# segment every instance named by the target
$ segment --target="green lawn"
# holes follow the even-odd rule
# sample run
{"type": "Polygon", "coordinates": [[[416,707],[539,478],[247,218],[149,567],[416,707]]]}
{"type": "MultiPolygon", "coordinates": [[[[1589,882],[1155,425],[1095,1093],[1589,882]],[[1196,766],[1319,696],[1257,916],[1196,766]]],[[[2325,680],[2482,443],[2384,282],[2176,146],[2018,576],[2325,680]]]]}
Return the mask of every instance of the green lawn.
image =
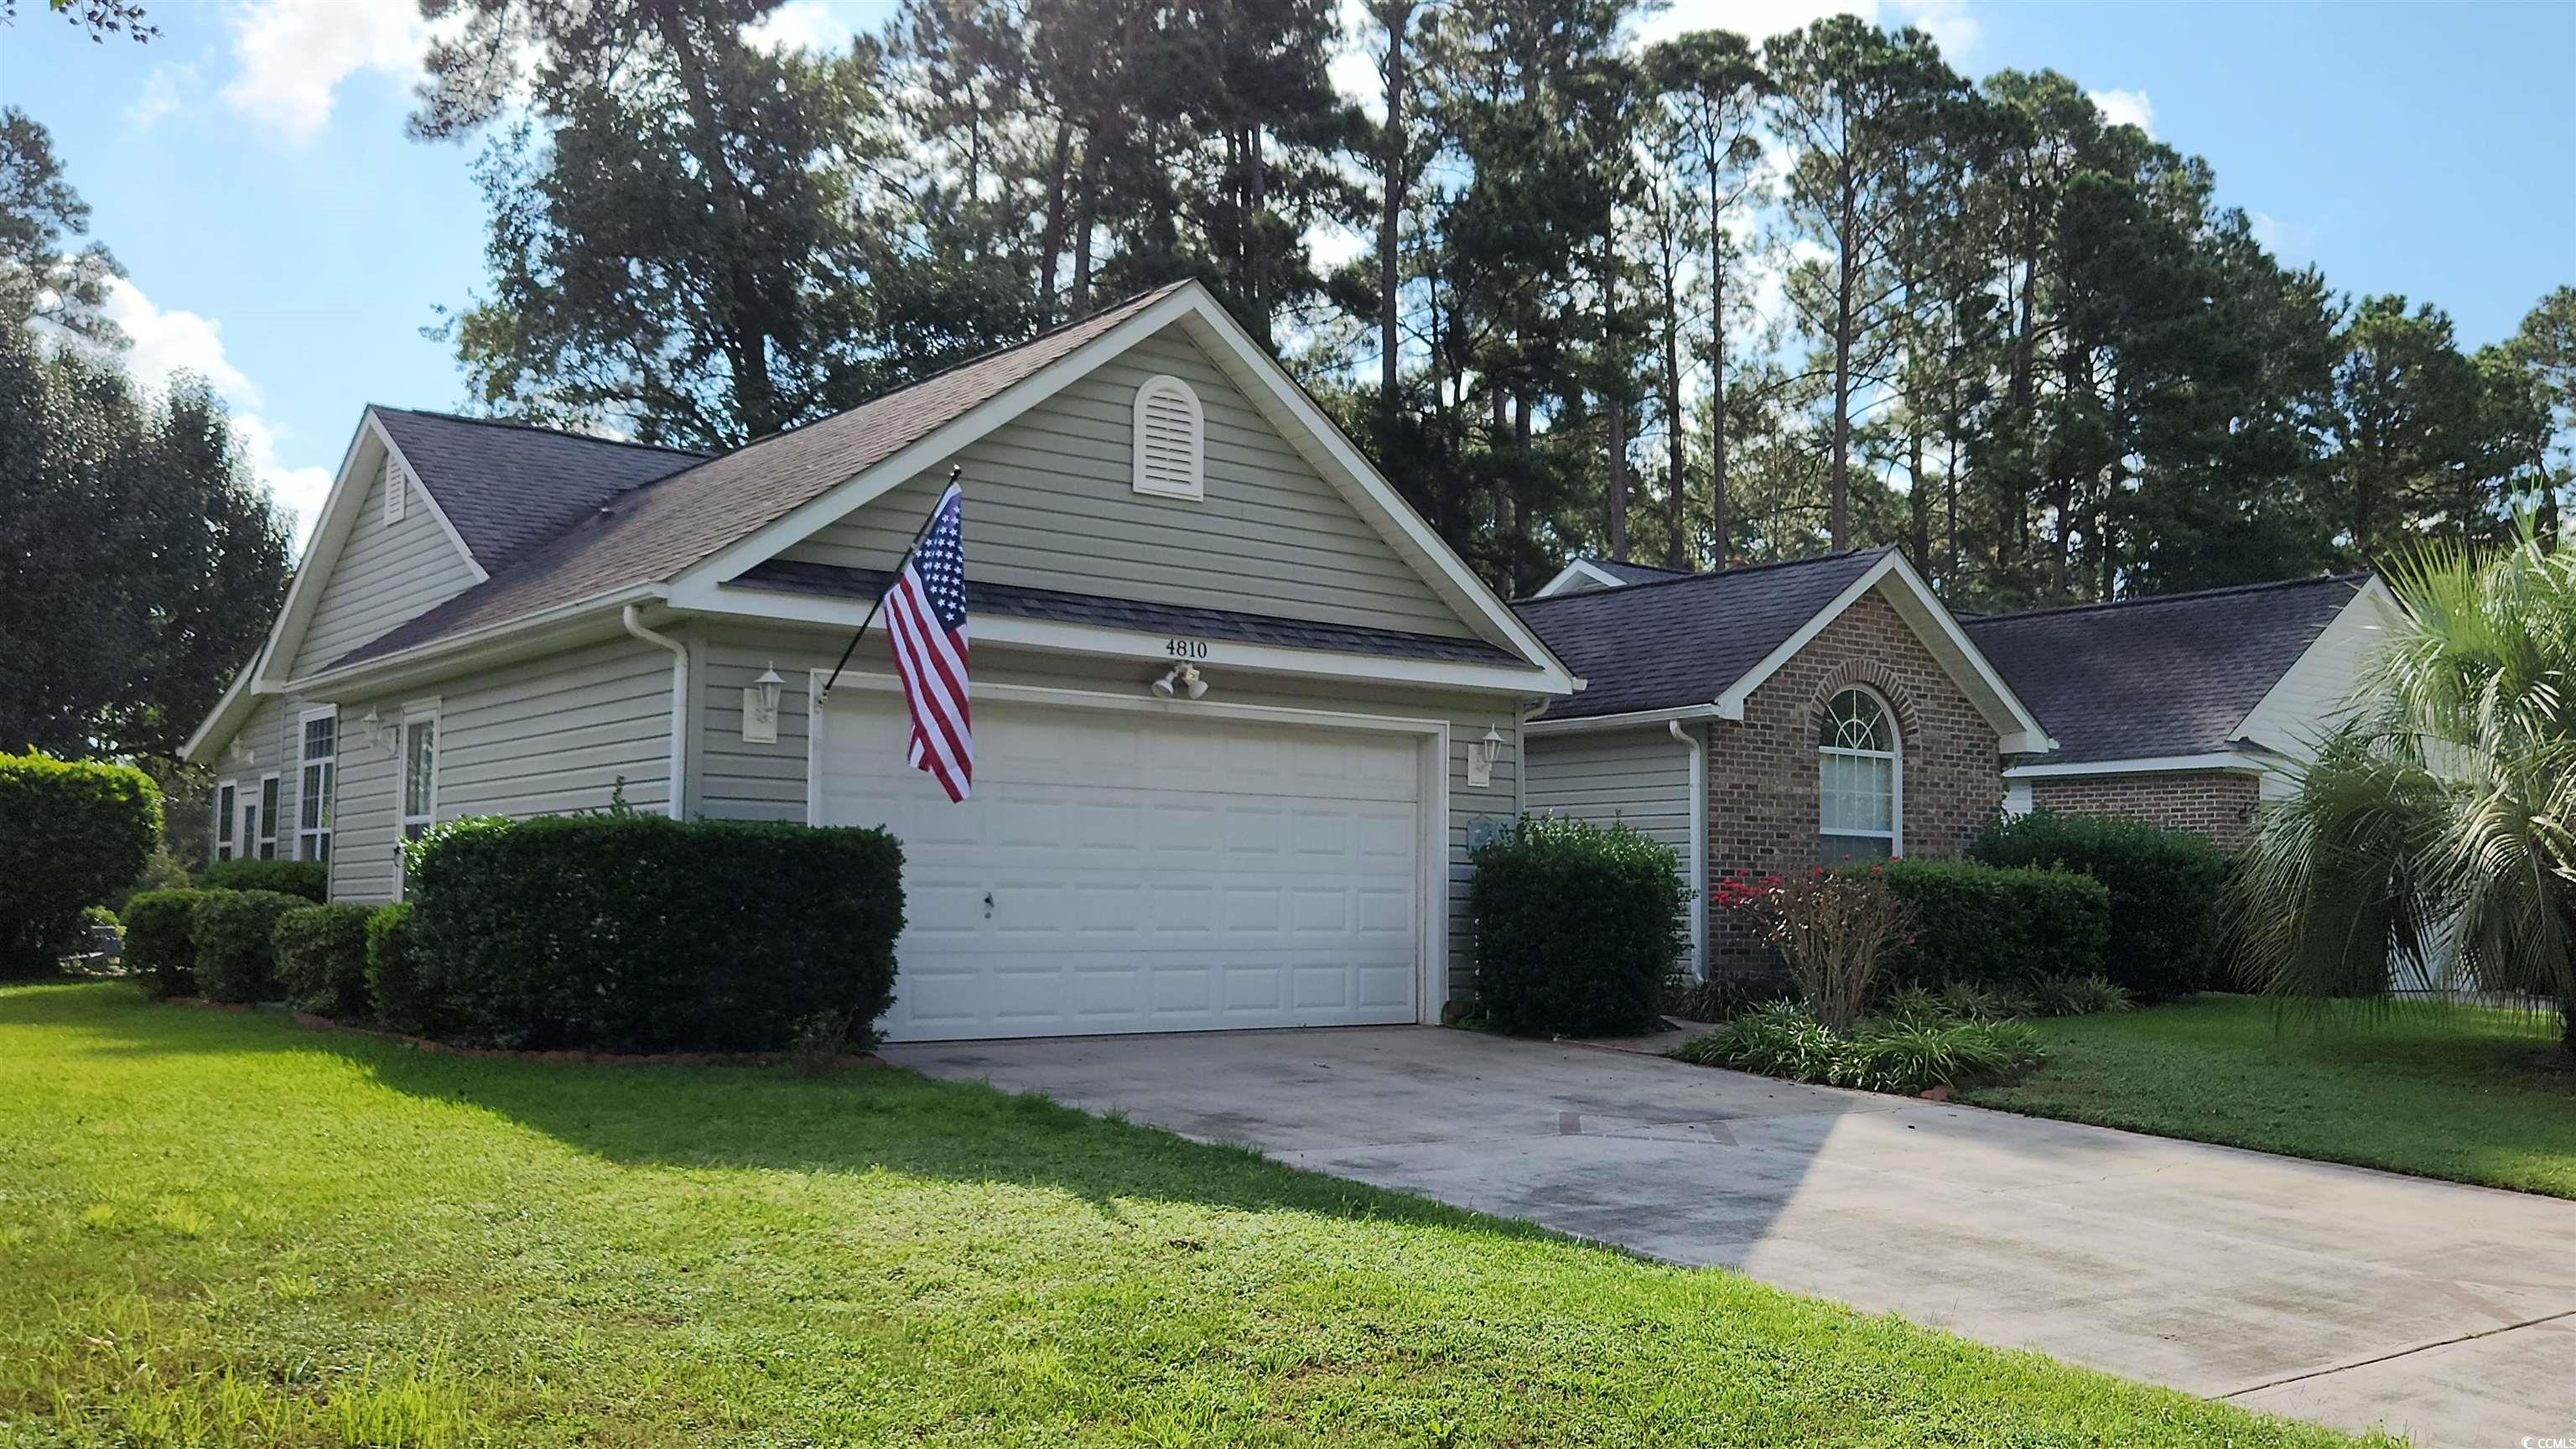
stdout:
{"type": "Polygon", "coordinates": [[[2576,1073],[2536,1064],[2558,1039],[2555,1020],[2488,1009],[2403,1006],[2381,1016],[2277,1017],[2270,1004],[2247,997],[2208,996],[2134,1012],[2032,1022],[2052,1049],[2048,1065],[2018,1085],[1972,1089],[1965,1100],[2008,1110],[2576,1199],[2576,1073]]]}
{"type": "Polygon", "coordinates": [[[1677,1270],[1027,1099],[870,1068],[809,1082],[781,1070],[572,1067],[440,1057],[257,1016],[148,1005],[114,983],[0,989],[0,1444],[695,1444],[2098,1445],[2344,1444],[2338,1436],[1779,1293],[1725,1272],[1677,1270]]]}

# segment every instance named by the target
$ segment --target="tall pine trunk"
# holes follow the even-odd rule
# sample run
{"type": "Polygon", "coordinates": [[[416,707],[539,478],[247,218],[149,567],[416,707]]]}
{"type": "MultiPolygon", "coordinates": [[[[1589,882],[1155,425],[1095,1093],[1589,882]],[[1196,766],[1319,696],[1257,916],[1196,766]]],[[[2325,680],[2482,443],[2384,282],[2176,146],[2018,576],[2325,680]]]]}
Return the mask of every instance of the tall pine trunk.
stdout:
{"type": "Polygon", "coordinates": [[[1724,233],[1715,213],[1717,176],[1713,166],[1710,172],[1712,202],[1710,254],[1712,287],[1711,346],[1712,397],[1711,402],[1712,467],[1711,570],[1722,571],[1727,567],[1730,549],[1729,530],[1727,395],[1727,359],[1725,309],[1724,233]]]}
{"type": "Polygon", "coordinates": [[[1412,7],[1411,0],[1394,0],[1385,11],[1388,50],[1383,72],[1386,125],[1381,157],[1382,194],[1378,251],[1378,320],[1381,350],[1381,428],[1391,430],[1396,414],[1399,377],[1398,341],[1400,265],[1400,228],[1407,170],[1403,110],[1406,76],[1405,42],[1412,7]]]}
{"type": "Polygon", "coordinates": [[[1663,350],[1662,400],[1667,432],[1667,467],[1666,506],[1668,523],[1665,562],[1668,568],[1683,570],[1689,567],[1686,539],[1686,484],[1685,431],[1681,406],[1680,324],[1673,265],[1664,268],[1663,350]]]}
{"type": "Polygon", "coordinates": [[[1058,318],[1059,257],[1065,243],[1067,215],[1067,192],[1071,153],[1072,126],[1069,120],[1058,120],[1049,170],[1044,218],[1040,244],[1040,326],[1052,325],[1058,318]]]}
{"type": "Polygon", "coordinates": [[[1848,468],[1850,401],[1852,391],[1851,362],[1856,263],[1853,252],[1856,228],[1854,184],[1847,180],[1843,186],[1837,266],[1836,310],[1829,494],[1830,551],[1839,554],[1849,550],[1848,468]]]}

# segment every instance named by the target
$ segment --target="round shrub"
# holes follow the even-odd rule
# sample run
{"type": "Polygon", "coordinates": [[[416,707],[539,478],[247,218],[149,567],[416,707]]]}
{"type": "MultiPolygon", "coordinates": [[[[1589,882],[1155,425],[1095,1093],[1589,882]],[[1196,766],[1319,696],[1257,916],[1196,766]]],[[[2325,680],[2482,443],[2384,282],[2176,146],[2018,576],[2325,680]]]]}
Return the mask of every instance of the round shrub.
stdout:
{"type": "MultiPolygon", "coordinates": [[[[2092,876],[2107,887],[2111,926],[2102,972],[2114,983],[2147,1002],[2224,986],[2226,944],[2219,906],[2231,867],[2229,855],[2201,835],[2122,817],[2040,812],[1990,821],[1971,848],[1973,858],[1992,865],[2070,870],[2092,876]]],[[[2071,968],[2059,974],[2090,974],[2071,968]]]]}
{"type": "Polygon", "coordinates": [[[189,920],[198,993],[210,1001],[244,1003],[278,999],[280,994],[273,941],[277,921],[288,913],[309,907],[305,898],[276,892],[209,890],[199,892],[189,920]]]}
{"type": "Polygon", "coordinates": [[[374,908],[355,904],[305,906],[278,918],[272,937],[277,976],[287,1000],[299,1010],[343,1020],[365,1019],[372,1009],[368,983],[368,924],[374,908]]]}
{"type": "Polygon", "coordinates": [[[1888,951],[1876,982],[1882,992],[1916,985],[1935,989],[1956,982],[2023,989],[2043,979],[2098,976],[2103,972],[2111,929],[2110,892],[2098,879],[2072,870],[1998,867],[1962,859],[1904,858],[1881,864],[1889,888],[1912,909],[1909,937],[1888,951]]]}
{"type": "Polygon", "coordinates": [[[207,889],[256,890],[296,895],[317,904],[328,900],[328,866],[326,862],[283,859],[238,858],[210,862],[201,873],[199,884],[207,889]]]}
{"type": "Polygon", "coordinates": [[[382,906],[369,913],[366,925],[366,981],[372,1019],[390,1029],[410,1033],[424,1033],[436,1030],[436,1014],[420,980],[411,943],[411,908],[406,902],[382,906]]]}
{"type": "Polygon", "coordinates": [[[1675,850],[1620,824],[1605,829],[1585,822],[1542,816],[1522,818],[1511,832],[1477,850],[1471,898],[1479,1001],[1485,1016],[1499,1030],[1527,1034],[1596,1035],[1645,1029],[1656,1022],[1664,983],[1687,944],[1686,890],[1675,850]]]}
{"type": "Polygon", "coordinates": [[[128,900],[121,917],[125,935],[122,960],[127,972],[139,978],[148,994],[158,999],[196,994],[191,918],[195,905],[203,892],[193,889],[167,889],[139,892],[128,900]]]}
{"type": "Polygon", "coordinates": [[[161,792],[147,775],[131,766],[58,760],[39,754],[0,756],[0,978],[53,974],[64,956],[85,949],[82,908],[110,902],[131,885],[151,857],[162,827],[161,792]]]}

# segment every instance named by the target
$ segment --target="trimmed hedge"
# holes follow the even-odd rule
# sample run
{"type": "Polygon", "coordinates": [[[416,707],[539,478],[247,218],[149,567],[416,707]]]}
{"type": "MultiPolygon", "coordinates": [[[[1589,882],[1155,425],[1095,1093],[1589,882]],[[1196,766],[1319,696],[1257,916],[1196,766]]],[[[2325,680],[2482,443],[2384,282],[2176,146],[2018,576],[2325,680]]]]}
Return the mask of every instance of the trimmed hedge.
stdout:
{"type": "Polygon", "coordinates": [[[122,960],[127,973],[140,977],[148,994],[156,998],[194,995],[197,989],[191,923],[193,909],[204,892],[191,888],[142,891],[129,899],[120,918],[125,931],[122,960]]]}
{"type": "Polygon", "coordinates": [[[2111,931],[2111,893],[2098,879],[2072,871],[1998,867],[1961,859],[1904,858],[1879,865],[1892,891],[1912,909],[1912,939],[1889,952],[1876,978],[1881,993],[1916,985],[1934,989],[1955,982],[2028,987],[2041,980],[2102,975],[2111,931]]]}
{"type": "Polygon", "coordinates": [[[399,902],[374,909],[367,919],[365,931],[366,976],[371,1016],[380,1024],[393,1030],[418,1034],[433,1031],[437,1025],[431,1002],[423,990],[411,944],[410,905],[399,902]]]}
{"type": "Polygon", "coordinates": [[[277,922],[286,914],[309,907],[302,897],[267,891],[199,890],[189,919],[197,992],[210,1001],[241,1003],[275,1000],[281,996],[273,939],[277,922]]]}
{"type": "Polygon", "coordinates": [[[0,755],[0,978],[54,974],[64,956],[86,949],[82,908],[108,903],[130,887],[149,860],[162,830],[161,791],[143,771],[127,765],[62,761],[42,754],[0,755]]]}
{"type": "Polygon", "coordinates": [[[864,1035],[892,1002],[895,940],[903,925],[900,845],[884,830],[705,821],[682,822],[628,813],[519,820],[473,819],[442,825],[413,848],[408,960],[443,1033],[480,1046],[632,1052],[782,1050],[818,1015],[840,1017],[850,1035],[864,1035]]]}
{"type": "Polygon", "coordinates": [[[2108,889],[2113,930],[2106,949],[2104,975],[2142,1000],[2153,1001],[2226,985],[2225,947],[2219,902],[2232,865],[2228,854],[2206,838],[2189,832],[2120,817],[2041,812],[1990,821],[1970,849],[1971,856],[1990,865],[2071,869],[2094,877],[2108,889]]]}
{"type": "Polygon", "coordinates": [[[297,1009],[342,1020],[362,1019],[371,1015],[368,970],[368,927],[375,908],[354,904],[308,906],[279,916],[272,934],[276,973],[288,1001],[297,1009]]]}
{"type": "Polygon", "coordinates": [[[268,891],[299,896],[312,903],[326,903],[328,898],[328,867],[326,862],[283,859],[238,858],[210,862],[201,873],[199,883],[203,888],[251,891],[268,891]]]}
{"type": "Polygon", "coordinates": [[[1522,818],[1511,832],[1475,851],[1472,902],[1478,992],[1483,1015],[1498,1030],[1526,1034],[1594,1035],[1643,1029],[1656,1022],[1665,983],[1687,943],[1687,896],[1676,851],[1622,824],[1603,828],[1579,821],[1542,816],[1522,818]]]}

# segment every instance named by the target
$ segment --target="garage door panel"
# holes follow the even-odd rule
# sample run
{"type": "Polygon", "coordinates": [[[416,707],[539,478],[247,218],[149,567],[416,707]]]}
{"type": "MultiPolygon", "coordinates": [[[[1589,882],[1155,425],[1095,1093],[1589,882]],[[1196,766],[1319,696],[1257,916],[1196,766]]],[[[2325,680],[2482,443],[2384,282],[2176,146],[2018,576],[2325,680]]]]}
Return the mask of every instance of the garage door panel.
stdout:
{"type": "Polygon", "coordinates": [[[1321,730],[1109,711],[979,705],[977,795],[955,805],[901,758],[908,728],[894,697],[842,698],[825,732],[819,796],[827,822],[888,825],[906,844],[907,928],[898,945],[897,1004],[884,1025],[896,1040],[1414,1021],[1420,948],[1418,739],[1382,732],[1321,730]]]}

